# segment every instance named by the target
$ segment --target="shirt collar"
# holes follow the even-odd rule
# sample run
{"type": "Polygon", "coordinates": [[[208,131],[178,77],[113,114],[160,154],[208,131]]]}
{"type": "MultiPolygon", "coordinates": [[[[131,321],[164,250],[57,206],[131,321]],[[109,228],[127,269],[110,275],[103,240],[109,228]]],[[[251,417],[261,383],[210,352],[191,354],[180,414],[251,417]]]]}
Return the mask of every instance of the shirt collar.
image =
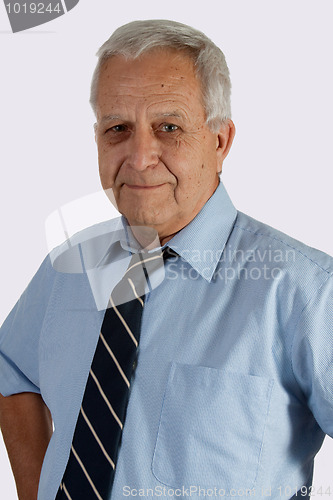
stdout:
{"type": "Polygon", "coordinates": [[[186,261],[205,279],[210,282],[215,271],[235,222],[237,215],[237,211],[231,201],[222,182],[221,181],[217,188],[211,197],[193,220],[166,244],[186,261]]]}

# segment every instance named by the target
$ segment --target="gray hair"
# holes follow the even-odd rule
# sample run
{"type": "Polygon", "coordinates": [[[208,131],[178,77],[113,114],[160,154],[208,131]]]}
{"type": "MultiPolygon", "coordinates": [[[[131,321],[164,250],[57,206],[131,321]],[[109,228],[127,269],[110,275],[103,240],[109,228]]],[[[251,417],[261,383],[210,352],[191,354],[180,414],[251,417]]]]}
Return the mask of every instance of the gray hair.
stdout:
{"type": "Polygon", "coordinates": [[[187,54],[193,61],[196,73],[201,83],[207,123],[212,131],[217,131],[224,122],[231,118],[231,108],[230,103],[231,85],[229,72],[223,52],[203,33],[187,25],[168,20],[145,20],[131,22],[118,28],[97,52],[98,62],[94,72],[91,87],[90,102],[95,114],[100,71],[104,62],[113,56],[122,56],[128,59],[135,59],[155,48],[177,49],[187,54]]]}

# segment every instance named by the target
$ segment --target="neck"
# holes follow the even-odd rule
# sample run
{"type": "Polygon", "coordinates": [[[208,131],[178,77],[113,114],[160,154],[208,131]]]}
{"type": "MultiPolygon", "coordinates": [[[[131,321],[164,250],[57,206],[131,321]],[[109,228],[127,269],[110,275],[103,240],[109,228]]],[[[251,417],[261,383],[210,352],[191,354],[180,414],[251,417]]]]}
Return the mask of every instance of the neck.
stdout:
{"type": "Polygon", "coordinates": [[[162,246],[166,243],[176,234],[178,233],[176,232],[172,234],[165,237],[162,237],[160,241],[161,241],[161,246],[162,246]]]}
{"type": "Polygon", "coordinates": [[[145,226],[130,226],[133,234],[135,238],[139,243],[141,247],[145,250],[151,250],[160,247],[161,245],[157,231],[154,228],[145,226]]]}

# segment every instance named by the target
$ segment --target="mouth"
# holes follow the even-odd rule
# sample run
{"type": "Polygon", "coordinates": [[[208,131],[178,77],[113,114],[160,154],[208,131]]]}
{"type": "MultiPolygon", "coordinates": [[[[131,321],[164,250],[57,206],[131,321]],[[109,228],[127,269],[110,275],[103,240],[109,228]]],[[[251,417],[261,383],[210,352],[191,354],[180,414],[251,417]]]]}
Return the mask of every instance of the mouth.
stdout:
{"type": "Polygon", "coordinates": [[[164,183],[156,185],[132,185],[125,183],[123,185],[130,189],[135,190],[153,190],[158,188],[164,185],[164,183]]]}

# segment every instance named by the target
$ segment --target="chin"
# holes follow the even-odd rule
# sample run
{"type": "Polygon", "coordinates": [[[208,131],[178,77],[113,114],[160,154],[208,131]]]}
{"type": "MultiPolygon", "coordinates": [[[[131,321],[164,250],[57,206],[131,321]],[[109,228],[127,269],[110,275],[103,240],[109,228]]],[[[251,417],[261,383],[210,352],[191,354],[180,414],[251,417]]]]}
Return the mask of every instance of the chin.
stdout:
{"type": "Polygon", "coordinates": [[[165,214],[160,213],[160,209],[155,209],[152,207],[141,207],[143,208],[136,207],[130,210],[129,210],[127,206],[127,210],[120,210],[120,211],[131,225],[146,225],[148,226],[162,224],[165,214]]]}
{"type": "Polygon", "coordinates": [[[131,226],[143,226],[155,228],[161,223],[157,220],[152,218],[134,218],[136,219],[129,218],[125,216],[128,222],[131,226]]]}
{"type": "Polygon", "coordinates": [[[131,226],[141,226],[156,227],[163,223],[163,219],[160,217],[156,216],[150,212],[149,213],[131,214],[125,213],[123,214],[131,226]]]}

